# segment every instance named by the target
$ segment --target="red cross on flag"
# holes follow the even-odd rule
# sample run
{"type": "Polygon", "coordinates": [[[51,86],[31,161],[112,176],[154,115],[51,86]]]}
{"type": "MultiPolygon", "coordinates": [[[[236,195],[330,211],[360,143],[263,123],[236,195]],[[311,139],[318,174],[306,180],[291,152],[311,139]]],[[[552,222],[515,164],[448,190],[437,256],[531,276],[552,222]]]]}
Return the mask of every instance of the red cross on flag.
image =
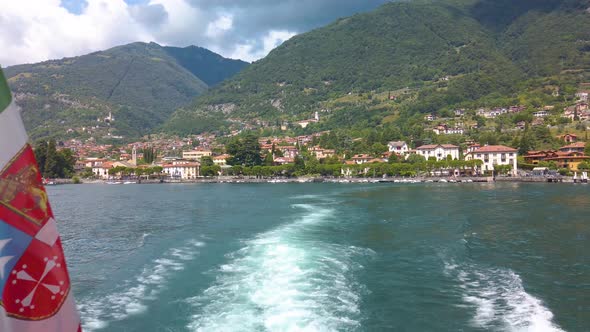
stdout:
{"type": "Polygon", "coordinates": [[[46,192],[43,186],[33,151],[29,143],[18,109],[13,103],[7,83],[0,69],[0,332],[81,332],[80,321],[70,289],[70,283],[61,243],[46,192]]]}

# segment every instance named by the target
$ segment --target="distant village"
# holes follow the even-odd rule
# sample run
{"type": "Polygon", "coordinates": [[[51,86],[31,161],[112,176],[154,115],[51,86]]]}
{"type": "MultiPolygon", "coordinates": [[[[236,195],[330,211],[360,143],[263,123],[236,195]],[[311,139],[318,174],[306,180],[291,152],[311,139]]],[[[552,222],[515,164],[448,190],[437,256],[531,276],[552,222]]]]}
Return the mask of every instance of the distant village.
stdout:
{"type": "MultiPolygon", "coordinates": [[[[590,163],[585,141],[588,137],[580,137],[574,133],[564,133],[557,137],[563,144],[559,149],[533,150],[519,155],[519,146],[490,145],[465,137],[461,145],[449,144],[424,144],[416,146],[411,142],[401,140],[388,142],[386,151],[376,154],[372,152],[350,155],[320,146],[321,138],[331,132],[321,131],[310,135],[258,137],[260,159],[265,161],[258,166],[273,167],[298,164],[298,158],[304,162],[312,159],[319,164],[330,164],[332,169],[339,170],[329,175],[347,177],[377,175],[371,172],[371,165],[392,164],[431,164],[420,173],[435,176],[473,176],[494,175],[517,176],[534,171],[544,173],[552,169],[558,171],[563,175],[571,175],[588,170],[590,163]]],[[[181,180],[194,180],[205,176],[242,175],[229,162],[232,158],[223,142],[232,137],[239,136],[240,132],[236,131],[224,137],[217,137],[212,134],[192,135],[184,138],[153,135],[139,141],[119,146],[97,143],[92,139],[84,141],[75,139],[60,142],[60,149],[70,149],[76,156],[75,172],[81,177],[102,180],[156,176],[181,180]],[[152,151],[153,155],[146,159],[145,151],[152,151]]],[[[460,108],[454,111],[454,119],[440,118],[433,114],[425,114],[424,119],[426,127],[436,135],[463,135],[478,128],[477,121],[464,120],[468,112],[486,119],[493,119],[509,114],[518,114],[526,109],[521,106],[509,106],[501,108],[481,108],[469,111],[460,108]]],[[[559,116],[569,121],[583,124],[590,120],[589,90],[581,90],[575,94],[576,100],[574,104],[565,108],[559,116]]],[[[546,118],[557,114],[552,106],[547,106],[533,113],[532,123],[518,122],[515,127],[502,129],[516,132],[524,130],[526,126],[544,126],[546,118]]],[[[311,118],[294,123],[304,129],[310,124],[321,121],[319,113],[315,112],[311,118]]],[[[110,112],[106,118],[96,120],[108,123],[116,121],[110,112]]]]}

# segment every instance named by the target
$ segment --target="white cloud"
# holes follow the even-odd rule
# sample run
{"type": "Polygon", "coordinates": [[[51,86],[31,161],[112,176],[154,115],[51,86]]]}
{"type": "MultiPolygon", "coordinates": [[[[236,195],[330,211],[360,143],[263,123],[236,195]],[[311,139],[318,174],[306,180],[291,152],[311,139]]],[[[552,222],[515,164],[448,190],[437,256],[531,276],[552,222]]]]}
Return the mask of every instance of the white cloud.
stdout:
{"type": "Polygon", "coordinates": [[[36,62],[48,59],[81,54],[133,41],[151,38],[132,17],[129,13],[127,4],[122,0],[89,0],[81,16],[72,14],[60,6],[60,0],[21,0],[17,1],[7,0],[0,0],[0,32],[0,50],[0,64],[4,66],[20,63],[36,62]]]}
{"type": "Polygon", "coordinates": [[[230,55],[230,57],[242,59],[248,61],[254,61],[267,55],[272,50],[283,43],[285,41],[297,34],[295,32],[287,31],[278,31],[272,30],[263,37],[261,43],[262,47],[258,48],[255,47],[257,41],[249,41],[248,43],[238,44],[230,55]]]}
{"type": "Polygon", "coordinates": [[[208,24],[206,33],[207,37],[212,38],[217,38],[224,35],[224,34],[232,29],[233,25],[233,17],[230,15],[225,15],[220,17],[216,20],[208,24]]]}
{"type": "Polygon", "coordinates": [[[272,49],[295,34],[323,24],[341,16],[372,8],[387,0],[185,0],[145,0],[140,2],[125,0],[85,0],[86,4],[77,15],[62,7],[60,0],[0,0],[0,65],[5,66],[79,55],[135,41],[153,41],[163,45],[180,46],[196,45],[208,48],[225,56],[252,61],[265,56],[272,49]]]}

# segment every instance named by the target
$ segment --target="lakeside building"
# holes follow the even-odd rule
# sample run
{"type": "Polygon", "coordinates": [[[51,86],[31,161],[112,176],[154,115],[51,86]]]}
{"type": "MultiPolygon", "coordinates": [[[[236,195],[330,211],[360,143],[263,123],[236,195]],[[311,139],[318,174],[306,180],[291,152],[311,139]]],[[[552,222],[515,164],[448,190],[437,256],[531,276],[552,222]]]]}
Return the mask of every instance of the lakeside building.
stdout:
{"type": "Polygon", "coordinates": [[[560,148],[559,150],[551,150],[529,151],[524,157],[527,163],[536,165],[542,161],[555,162],[559,168],[566,168],[572,171],[578,171],[580,163],[590,161],[590,156],[585,156],[584,151],[585,144],[582,142],[577,142],[560,148]]]}
{"type": "Polygon", "coordinates": [[[590,161],[590,156],[585,156],[583,152],[564,152],[558,151],[555,156],[550,157],[545,159],[547,161],[552,161],[556,162],[559,168],[564,168],[568,169],[572,171],[579,171],[579,165],[583,162],[590,161]]]}
{"type": "Polygon", "coordinates": [[[167,164],[162,165],[163,173],[167,174],[170,178],[175,179],[189,180],[198,178],[200,175],[200,162],[180,161],[174,161],[173,163],[167,164]]]}
{"type": "Polygon", "coordinates": [[[470,153],[473,152],[482,147],[479,143],[474,143],[470,145],[469,145],[466,151],[466,153],[470,153]]]}
{"type": "Polygon", "coordinates": [[[585,147],[585,143],[583,142],[575,142],[577,143],[572,143],[572,144],[561,147],[559,149],[560,152],[577,152],[584,153],[585,147]]]}
{"type": "Polygon", "coordinates": [[[465,160],[481,160],[483,163],[478,170],[481,173],[493,171],[496,165],[508,165],[512,167],[511,175],[517,175],[517,162],[518,150],[510,147],[499,145],[487,145],[465,155],[465,160]]]}
{"type": "Polygon", "coordinates": [[[227,164],[227,159],[231,157],[229,154],[223,154],[218,156],[212,157],[212,159],[215,165],[224,166],[227,164]]]}
{"type": "Polygon", "coordinates": [[[397,155],[404,156],[408,154],[409,152],[409,147],[405,141],[393,141],[388,143],[388,146],[389,152],[396,153],[397,155]]]}
{"type": "Polygon", "coordinates": [[[423,156],[427,160],[432,157],[435,157],[437,161],[447,159],[449,155],[453,160],[458,160],[460,155],[460,148],[457,146],[449,144],[439,144],[437,145],[424,145],[416,148],[416,153],[423,156]]]}
{"type": "Polygon", "coordinates": [[[202,157],[207,156],[212,156],[212,152],[211,150],[199,149],[195,149],[197,150],[183,151],[183,159],[195,161],[200,161],[202,157]]]}
{"type": "Polygon", "coordinates": [[[118,167],[134,168],[135,166],[130,163],[126,162],[116,161],[106,161],[98,165],[92,167],[92,172],[96,177],[100,179],[107,180],[113,177],[113,175],[109,173],[110,169],[118,167]]]}

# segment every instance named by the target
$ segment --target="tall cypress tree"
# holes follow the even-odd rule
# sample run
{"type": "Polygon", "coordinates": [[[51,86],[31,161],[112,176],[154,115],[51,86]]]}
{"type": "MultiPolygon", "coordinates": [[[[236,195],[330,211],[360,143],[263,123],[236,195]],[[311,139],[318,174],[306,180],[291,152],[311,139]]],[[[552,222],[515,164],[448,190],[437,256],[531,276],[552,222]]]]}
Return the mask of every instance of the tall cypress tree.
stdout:
{"type": "Polygon", "coordinates": [[[42,141],[38,141],[35,145],[34,151],[39,168],[39,170],[40,174],[44,174],[46,160],[47,150],[47,143],[48,142],[40,140],[42,141]]]}
{"type": "Polygon", "coordinates": [[[55,140],[51,139],[47,146],[46,156],[44,169],[43,176],[47,178],[54,178],[59,176],[59,169],[58,171],[59,164],[55,140]]]}

